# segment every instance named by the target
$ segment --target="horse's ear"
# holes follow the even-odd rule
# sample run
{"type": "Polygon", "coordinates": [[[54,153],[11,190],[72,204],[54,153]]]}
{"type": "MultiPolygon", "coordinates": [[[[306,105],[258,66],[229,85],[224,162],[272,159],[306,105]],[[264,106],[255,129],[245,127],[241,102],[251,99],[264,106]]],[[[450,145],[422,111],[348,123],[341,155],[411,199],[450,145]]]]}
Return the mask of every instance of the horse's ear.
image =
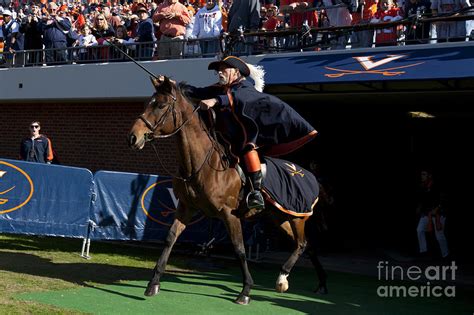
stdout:
{"type": "Polygon", "coordinates": [[[165,76],[164,75],[162,84],[160,85],[160,89],[163,93],[168,94],[172,94],[173,89],[173,85],[171,81],[168,77],[165,76]]]}
{"type": "Polygon", "coordinates": [[[157,89],[162,85],[165,80],[166,77],[162,75],[155,77],[150,76],[150,79],[152,83],[155,88],[156,89],[157,89]]]}

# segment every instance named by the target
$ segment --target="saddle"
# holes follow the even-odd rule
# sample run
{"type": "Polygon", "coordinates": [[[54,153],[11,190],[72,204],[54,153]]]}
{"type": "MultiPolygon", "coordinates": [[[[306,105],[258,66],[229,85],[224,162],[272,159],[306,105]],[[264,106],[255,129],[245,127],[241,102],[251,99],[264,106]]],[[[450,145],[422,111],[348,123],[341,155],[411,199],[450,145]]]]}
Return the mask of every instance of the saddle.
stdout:
{"type": "MultiPolygon", "coordinates": [[[[312,215],[314,206],[318,200],[319,192],[319,185],[314,175],[298,165],[287,161],[275,158],[263,157],[261,166],[263,179],[262,186],[262,193],[266,201],[275,208],[288,214],[294,216],[308,216],[312,215]]],[[[250,187],[247,183],[247,179],[245,174],[239,164],[239,157],[232,152],[232,145],[220,133],[215,131],[215,114],[212,110],[207,112],[211,113],[202,118],[209,128],[211,136],[221,145],[222,151],[222,159],[228,166],[236,169],[240,177],[242,184],[242,188],[239,194],[240,201],[248,194],[250,187]]],[[[239,212],[246,213],[245,218],[253,216],[252,211],[247,211],[239,208],[239,212]]],[[[240,202],[240,207],[245,207],[244,202],[240,202]]]]}

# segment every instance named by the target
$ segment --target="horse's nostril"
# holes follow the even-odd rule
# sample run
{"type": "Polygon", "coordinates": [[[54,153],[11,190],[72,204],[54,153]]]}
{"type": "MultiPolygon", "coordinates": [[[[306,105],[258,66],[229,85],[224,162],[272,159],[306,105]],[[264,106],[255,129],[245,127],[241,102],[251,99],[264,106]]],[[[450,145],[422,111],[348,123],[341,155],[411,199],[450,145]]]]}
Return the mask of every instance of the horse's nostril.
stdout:
{"type": "Polygon", "coordinates": [[[130,134],[129,137],[129,145],[132,146],[136,144],[137,139],[135,135],[134,134],[130,134]]]}

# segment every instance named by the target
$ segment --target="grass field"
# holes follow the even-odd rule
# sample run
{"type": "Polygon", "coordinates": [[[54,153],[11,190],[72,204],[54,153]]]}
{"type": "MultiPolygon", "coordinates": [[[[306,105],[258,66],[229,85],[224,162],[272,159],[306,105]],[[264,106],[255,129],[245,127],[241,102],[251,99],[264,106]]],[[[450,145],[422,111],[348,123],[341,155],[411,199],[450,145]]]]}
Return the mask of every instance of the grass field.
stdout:
{"type": "Polygon", "coordinates": [[[86,261],[77,254],[82,241],[56,238],[12,236],[2,235],[0,239],[0,288],[3,293],[0,297],[0,314],[147,314],[151,313],[168,314],[384,314],[474,314],[473,289],[457,287],[456,298],[379,298],[376,293],[379,282],[371,277],[329,271],[329,295],[318,296],[311,292],[316,283],[316,275],[313,269],[297,268],[290,278],[290,289],[288,293],[278,294],[273,289],[279,266],[273,265],[252,264],[251,269],[256,285],[252,292],[252,302],[247,307],[231,303],[241,289],[240,273],[235,263],[220,260],[178,255],[172,255],[169,273],[162,278],[162,292],[154,298],[144,298],[143,292],[160,251],[147,248],[122,246],[110,243],[93,243],[93,260],[86,261]]]}

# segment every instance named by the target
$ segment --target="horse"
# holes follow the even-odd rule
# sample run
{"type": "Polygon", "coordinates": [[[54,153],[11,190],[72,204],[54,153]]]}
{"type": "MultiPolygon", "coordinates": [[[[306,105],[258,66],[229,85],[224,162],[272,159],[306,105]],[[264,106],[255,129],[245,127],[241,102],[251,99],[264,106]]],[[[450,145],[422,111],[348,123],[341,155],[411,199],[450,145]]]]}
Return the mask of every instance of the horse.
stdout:
{"type": "MultiPolygon", "coordinates": [[[[179,200],[174,220],[167,235],[164,248],[153,271],[153,275],[145,291],[145,296],[154,296],[160,292],[160,279],[164,272],[174,244],[196,211],[200,210],[208,217],[218,218],[224,222],[240,266],[243,278],[243,287],[234,303],[245,305],[250,302],[250,292],[254,282],[248,268],[240,218],[236,213],[241,200],[239,193],[243,185],[241,177],[235,167],[225,167],[223,160],[223,152],[200,115],[196,114],[199,107],[194,100],[186,96],[182,84],[177,84],[164,76],[151,78],[155,91],[149,102],[145,106],[145,110],[134,122],[128,135],[128,144],[132,149],[141,150],[149,142],[163,138],[176,137],[177,149],[178,176],[173,176],[173,189],[179,200]]],[[[276,291],[285,292],[289,286],[287,279],[294,265],[310,242],[305,236],[305,223],[310,216],[299,217],[290,215],[278,210],[270,211],[270,218],[295,242],[295,249],[281,268],[276,284],[276,291]]],[[[310,257],[320,281],[315,291],[321,294],[327,294],[326,280],[327,276],[314,251],[310,251],[310,257]]],[[[265,212],[273,208],[272,204],[268,203],[265,212]]]]}

